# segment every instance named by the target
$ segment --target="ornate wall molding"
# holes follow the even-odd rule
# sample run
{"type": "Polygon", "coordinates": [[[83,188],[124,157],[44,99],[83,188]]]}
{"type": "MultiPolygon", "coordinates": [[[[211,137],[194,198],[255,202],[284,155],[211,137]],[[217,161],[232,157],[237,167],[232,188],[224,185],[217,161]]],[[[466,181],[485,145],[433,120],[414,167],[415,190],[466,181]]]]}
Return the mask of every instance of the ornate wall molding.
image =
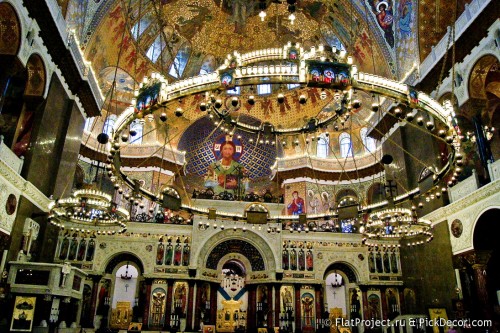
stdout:
{"type": "Polygon", "coordinates": [[[444,222],[448,222],[448,227],[451,232],[451,224],[455,219],[459,219],[463,225],[463,231],[461,237],[450,237],[453,255],[473,249],[473,241],[474,227],[482,213],[490,209],[500,208],[500,180],[496,180],[480,188],[467,196],[460,199],[425,216],[423,218],[431,221],[435,224],[444,222]]]}
{"type": "Polygon", "coordinates": [[[30,182],[27,181],[17,173],[2,160],[0,158],[0,183],[7,184],[5,185],[15,189],[15,191],[26,198],[41,210],[45,212],[49,212],[48,206],[51,200],[48,198],[30,182]]]}

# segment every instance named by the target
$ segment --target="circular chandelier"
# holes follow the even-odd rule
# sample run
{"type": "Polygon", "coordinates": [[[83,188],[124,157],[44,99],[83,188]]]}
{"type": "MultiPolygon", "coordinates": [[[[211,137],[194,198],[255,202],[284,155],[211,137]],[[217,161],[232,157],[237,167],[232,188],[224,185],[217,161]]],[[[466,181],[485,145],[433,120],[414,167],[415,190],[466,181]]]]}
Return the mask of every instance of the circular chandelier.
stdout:
{"type": "Polygon", "coordinates": [[[433,238],[432,226],[430,222],[417,217],[416,212],[412,210],[404,208],[389,208],[369,214],[368,219],[363,231],[365,238],[365,244],[371,246],[376,246],[378,240],[401,240],[403,244],[410,245],[420,245],[426,242],[430,242],[433,238]]]}
{"type": "Polygon", "coordinates": [[[52,202],[49,206],[50,211],[49,216],[50,223],[57,226],[62,229],[69,228],[76,231],[89,232],[94,231],[98,234],[110,234],[123,233],[126,229],[126,222],[130,217],[129,212],[113,203],[110,195],[101,191],[92,189],[75,190],[72,197],[59,199],[52,202]]]}
{"type": "MultiPolygon", "coordinates": [[[[403,208],[416,196],[433,194],[436,188],[440,191],[446,185],[440,185],[442,181],[456,182],[456,175],[461,172],[460,134],[451,103],[440,104],[429,96],[408,85],[386,78],[371,74],[360,72],[346,52],[324,46],[312,47],[308,52],[299,44],[289,43],[283,47],[260,50],[242,54],[235,52],[227,56],[224,64],[213,73],[205,74],[170,83],[160,73],[153,73],[150,78],[144,78],[129,107],[118,117],[114,125],[107,167],[116,187],[126,184],[139,195],[155,202],[162,201],[161,194],[155,194],[133,183],[121,169],[120,149],[125,146],[128,139],[128,128],[133,121],[145,117],[156,117],[160,123],[166,123],[170,116],[181,117],[184,112],[179,102],[186,96],[195,95],[199,96],[197,108],[206,113],[218,128],[231,136],[244,132],[258,135],[254,143],[271,142],[277,146],[282,144],[281,136],[315,132],[332,122],[344,121],[363,107],[356,95],[357,90],[384,97],[394,101],[387,112],[399,122],[411,124],[430,135],[446,147],[446,160],[441,166],[426,169],[433,185],[421,189],[417,186],[395,197],[390,203],[403,208]],[[326,99],[328,90],[332,98],[333,110],[328,116],[306,118],[302,126],[282,128],[265,121],[258,125],[245,122],[244,116],[240,119],[238,110],[243,102],[254,105],[255,95],[233,97],[223,102],[219,95],[223,92],[244,86],[255,86],[260,84],[297,84],[303,87],[320,88],[320,99],[326,99]],[[168,114],[167,110],[176,110],[168,114]]],[[[404,208],[382,210],[372,214],[364,229],[367,243],[377,239],[399,239],[416,238],[418,243],[433,238],[429,222],[417,219],[412,212],[404,208]],[[390,216],[388,221],[380,222],[390,216]]],[[[372,205],[359,207],[359,212],[364,213],[382,209],[389,205],[389,199],[372,205]]],[[[378,112],[382,109],[379,100],[367,107],[373,112],[378,112]]],[[[208,213],[203,209],[184,205],[183,207],[201,213],[208,213]]],[[[308,103],[307,96],[299,95],[298,102],[302,104],[308,103]]],[[[278,104],[283,102],[283,93],[276,95],[278,104]]],[[[314,219],[322,215],[315,214],[314,219]]]]}

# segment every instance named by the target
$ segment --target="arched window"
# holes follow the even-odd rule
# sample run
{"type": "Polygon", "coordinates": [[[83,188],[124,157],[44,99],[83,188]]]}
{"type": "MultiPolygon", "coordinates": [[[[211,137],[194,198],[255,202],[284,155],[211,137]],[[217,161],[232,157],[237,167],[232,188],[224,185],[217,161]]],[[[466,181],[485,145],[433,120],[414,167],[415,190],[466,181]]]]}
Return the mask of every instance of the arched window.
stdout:
{"type": "Polygon", "coordinates": [[[170,75],[176,78],[180,78],[182,76],[188,61],[191,51],[189,45],[185,44],[178,52],[169,70],[169,75],[170,75]]]}
{"type": "Polygon", "coordinates": [[[352,145],[352,143],[351,138],[349,134],[344,132],[339,136],[340,152],[342,158],[347,158],[345,157],[353,156],[352,145]]]}
{"type": "Polygon", "coordinates": [[[91,132],[94,126],[96,118],[94,117],[90,117],[92,118],[87,118],[85,122],[84,131],[87,132],[91,132]]]}
{"type": "Polygon", "coordinates": [[[375,139],[372,138],[367,136],[368,128],[365,127],[360,130],[360,134],[364,148],[366,152],[374,152],[376,148],[376,143],[375,139]]]}
{"type": "Polygon", "coordinates": [[[147,51],[146,54],[149,59],[153,62],[156,62],[160,55],[165,44],[163,39],[162,38],[162,34],[159,34],[150,47],[147,51]]]}
{"type": "Polygon", "coordinates": [[[212,55],[207,55],[204,59],[202,65],[200,69],[199,75],[203,75],[208,74],[214,72],[216,65],[216,60],[214,56],[212,55]]]}
{"type": "Polygon", "coordinates": [[[111,136],[113,131],[113,127],[115,123],[117,116],[113,114],[111,115],[110,115],[106,118],[103,129],[103,133],[105,133],[109,136],[111,136]]]}
{"type": "Polygon", "coordinates": [[[150,13],[146,13],[140,20],[136,22],[131,30],[131,33],[134,38],[139,39],[139,38],[143,33],[150,25],[153,21],[153,20],[150,13]]]}
{"type": "Polygon", "coordinates": [[[323,134],[322,134],[318,137],[317,146],[317,154],[316,152],[317,157],[322,158],[327,158],[329,154],[329,136],[328,138],[324,132],[323,134]]]}
{"type": "Polygon", "coordinates": [[[130,125],[130,134],[135,133],[135,135],[131,136],[130,143],[133,144],[142,144],[143,136],[143,128],[144,122],[141,120],[134,120],[130,125]]]}

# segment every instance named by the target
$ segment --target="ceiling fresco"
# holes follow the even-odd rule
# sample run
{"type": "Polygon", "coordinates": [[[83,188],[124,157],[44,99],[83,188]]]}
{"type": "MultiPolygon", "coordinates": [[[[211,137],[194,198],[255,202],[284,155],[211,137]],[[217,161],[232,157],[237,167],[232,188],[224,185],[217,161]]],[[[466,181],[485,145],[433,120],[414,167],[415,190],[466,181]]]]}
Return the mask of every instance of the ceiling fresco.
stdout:
{"type": "MultiPolygon", "coordinates": [[[[236,50],[241,53],[258,49],[284,46],[288,41],[299,42],[306,47],[322,44],[345,48],[355,59],[361,70],[391,77],[397,77],[397,65],[394,60],[394,49],[385,39],[383,30],[376,24],[378,0],[372,5],[359,2],[299,0],[294,24],[290,22],[286,4],[271,2],[266,11],[267,15],[263,23],[258,15],[257,1],[217,0],[164,1],[157,5],[145,0],[124,1],[102,2],[86,32],[81,32],[82,45],[87,59],[92,62],[94,70],[98,72],[109,66],[118,66],[137,80],[153,71],[159,71],[169,76],[170,81],[199,74],[201,69],[211,71],[218,67],[228,54],[236,50]]],[[[79,3],[67,7],[75,11],[66,13],[70,23],[75,24],[89,21],[77,16],[84,12],[81,1],[73,0],[79,3]]],[[[81,27],[75,27],[75,31],[84,31],[81,27]]]]}

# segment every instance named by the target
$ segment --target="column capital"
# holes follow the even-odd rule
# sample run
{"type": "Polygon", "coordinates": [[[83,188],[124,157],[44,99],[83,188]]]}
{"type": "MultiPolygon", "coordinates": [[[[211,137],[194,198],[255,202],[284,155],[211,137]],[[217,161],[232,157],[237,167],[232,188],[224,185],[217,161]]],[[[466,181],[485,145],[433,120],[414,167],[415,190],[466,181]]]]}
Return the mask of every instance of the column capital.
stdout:
{"type": "Polygon", "coordinates": [[[477,268],[484,269],[486,266],[491,256],[492,251],[480,250],[473,250],[464,254],[464,258],[472,267],[476,269],[477,268]]]}

